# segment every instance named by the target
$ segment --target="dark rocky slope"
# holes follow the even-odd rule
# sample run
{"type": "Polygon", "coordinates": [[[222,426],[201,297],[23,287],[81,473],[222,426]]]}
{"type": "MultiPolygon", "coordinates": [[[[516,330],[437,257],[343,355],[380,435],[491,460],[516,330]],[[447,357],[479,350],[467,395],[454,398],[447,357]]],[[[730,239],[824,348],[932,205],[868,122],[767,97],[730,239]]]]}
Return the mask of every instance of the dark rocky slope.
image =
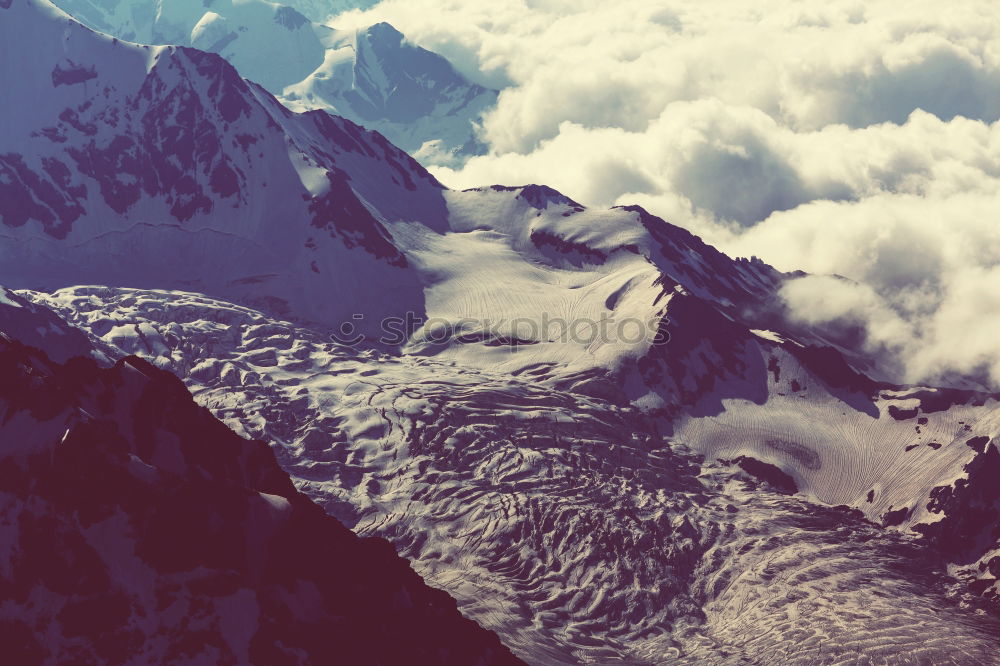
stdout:
{"type": "Polygon", "coordinates": [[[0,339],[0,592],[0,650],[6,663],[114,664],[123,663],[249,664],[518,664],[493,634],[462,617],[448,594],[428,587],[384,539],[357,537],[296,490],[265,443],[241,439],[194,402],[178,378],[132,356],[107,369],[84,357],[57,365],[38,350],[7,338],[0,339]]]}

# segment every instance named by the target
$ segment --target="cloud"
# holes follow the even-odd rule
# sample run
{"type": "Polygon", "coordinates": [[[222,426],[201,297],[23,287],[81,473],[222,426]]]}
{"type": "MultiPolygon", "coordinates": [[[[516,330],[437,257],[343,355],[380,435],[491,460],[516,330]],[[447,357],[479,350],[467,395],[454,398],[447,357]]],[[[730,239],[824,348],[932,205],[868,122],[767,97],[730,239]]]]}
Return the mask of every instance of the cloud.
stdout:
{"type": "Polygon", "coordinates": [[[855,324],[864,328],[869,350],[883,355],[883,361],[901,381],[957,383],[964,377],[993,387],[1000,383],[1000,336],[994,334],[1000,324],[1000,229],[995,220],[1000,207],[1000,188],[989,192],[972,191],[934,197],[911,194],[882,194],[851,202],[816,202],[784,214],[776,214],[734,241],[735,251],[768,252],[780,267],[807,266],[815,273],[837,273],[851,277],[853,282],[818,275],[791,282],[782,293],[794,313],[808,323],[855,324]]]}
{"type": "Polygon", "coordinates": [[[995,231],[1000,196],[1000,15],[989,0],[970,0],[941,11],[941,3],[837,0],[760,0],[622,0],[520,0],[487,4],[476,0],[384,0],[369,11],[343,14],[334,23],[345,26],[387,19],[419,44],[447,55],[467,76],[504,90],[496,107],[482,121],[482,137],[490,152],[459,167],[435,169],[443,182],[461,188],[493,183],[545,183],[588,205],[639,203],[734,255],[757,255],[784,269],[843,276],[854,282],[820,276],[791,283],[784,296],[797,315],[809,321],[838,322],[861,329],[870,349],[883,355],[885,366],[907,381],[953,381],[960,374],[1000,387],[1000,346],[985,328],[1000,322],[1000,232],[995,231]]]}
{"type": "MultiPolygon", "coordinates": [[[[904,354],[915,345],[917,334],[912,325],[884,301],[876,291],[869,286],[838,277],[828,276],[808,276],[788,282],[783,288],[781,295],[798,320],[811,325],[823,325],[829,328],[843,340],[855,342],[850,336],[861,334],[860,342],[868,351],[892,360],[901,359],[904,354]]],[[[905,368],[892,364],[881,370],[891,372],[906,372],[905,368]]]]}

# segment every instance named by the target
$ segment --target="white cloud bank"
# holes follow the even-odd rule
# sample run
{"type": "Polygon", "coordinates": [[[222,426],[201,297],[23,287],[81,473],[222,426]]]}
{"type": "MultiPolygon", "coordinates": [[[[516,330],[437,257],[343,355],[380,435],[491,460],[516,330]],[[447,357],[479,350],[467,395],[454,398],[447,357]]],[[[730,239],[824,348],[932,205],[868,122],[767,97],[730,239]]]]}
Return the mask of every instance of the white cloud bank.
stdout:
{"type": "Polygon", "coordinates": [[[939,2],[897,2],[680,0],[675,2],[579,0],[385,0],[371,10],[340,16],[337,25],[387,20],[420,44],[447,55],[470,77],[504,89],[497,108],[483,120],[482,135],[492,151],[457,170],[437,169],[437,175],[450,186],[544,182],[589,205],[639,203],[674,223],[686,226],[733,255],[758,255],[782,269],[844,275],[859,284],[823,277],[807,278],[788,287],[784,296],[800,316],[813,322],[839,320],[865,326],[871,348],[889,353],[907,381],[950,381],[957,375],[981,377],[1000,386],[1000,52],[1000,14],[991,0],[965,0],[946,7],[939,2]]]}

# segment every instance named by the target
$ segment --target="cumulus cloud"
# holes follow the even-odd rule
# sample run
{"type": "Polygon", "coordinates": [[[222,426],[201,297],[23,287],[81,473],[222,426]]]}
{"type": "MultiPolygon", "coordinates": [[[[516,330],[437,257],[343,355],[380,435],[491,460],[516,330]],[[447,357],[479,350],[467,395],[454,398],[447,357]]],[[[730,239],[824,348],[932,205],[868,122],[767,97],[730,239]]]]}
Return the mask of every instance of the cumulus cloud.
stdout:
{"type": "Polygon", "coordinates": [[[734,241],[732,250],[767,251],[779,267],[809,266],[814,274],[835,273],[851,276],[853,282],[817,276],[789,283],[783,294],[795,314],[809,323],[855,322],[865,328],[870,351],[885,352],[903,381],[956,383],[964,378],[995,386],[1000,378],[1000,340],[995,332],[1000,324],[1000,230],[996,220],[1000,207],[1000,189],[989,192],[973,191],[931,197],[915,194],[881,194],[850,202],[816,202],[787,213],[774,215],[734,241]]]}
{"type": "Polygon", "coordinates": [[[1000,320],[1000,234],[995,230],[1000,198],[1000,15],[989,0],[971,0],[942,9],[940,3],[836,0],[760,0],[621,0],[517,0],[499,4],[468,0],[384,0],[373,8],[337,16],[336,26],[387,20],[420,44],[444,54],[472,79],[503,89],[497,106],[483,118],[481,136],[490,151],[458,168],[436,168],[437,176],[453,187],[544,182],[591,206],[639,203],[735,255],[757,255],[785,270],[802,269],[818,275],[790,284],[783,296],[803,320],[858,327],[871,350],[881,353],[902,381],[954,381],[962,375],[1000,386],[1000,337],[989,332],[1000,320]]]}

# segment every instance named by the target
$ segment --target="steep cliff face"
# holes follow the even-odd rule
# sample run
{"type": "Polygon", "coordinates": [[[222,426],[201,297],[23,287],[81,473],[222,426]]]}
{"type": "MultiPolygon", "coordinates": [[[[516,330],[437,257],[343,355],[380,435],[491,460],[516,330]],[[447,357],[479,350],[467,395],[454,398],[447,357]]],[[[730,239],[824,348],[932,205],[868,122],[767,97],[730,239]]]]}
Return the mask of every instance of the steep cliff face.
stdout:
{"type": "Polygon", "coordinates": [[[921,534],[954,565],[957,576],[970,585],[971,589],[992,602],[996,608],[1000,608],[1000,454],[995,439],[985,436],[969,437],[965,444],[975,451],[975,456],[963,469],[964,474],[950,484],[936,487],[930,492],[930,500],[926,506],[930,520],[913,528],[921,534]]]}
{"type": "Polygon", "coordinates": [[[55,364],[38,349],[4,338],[0,340],[0,588],[0,643],[7,663],[386,664],[518,664],[495,636],[462,617],[449,595],[428,587],[384,539],[357,537],[296,490],[265,443],[241,439],[194,402],[178,378],[132,356],[106,369],[86,357],[55,364]]]}

